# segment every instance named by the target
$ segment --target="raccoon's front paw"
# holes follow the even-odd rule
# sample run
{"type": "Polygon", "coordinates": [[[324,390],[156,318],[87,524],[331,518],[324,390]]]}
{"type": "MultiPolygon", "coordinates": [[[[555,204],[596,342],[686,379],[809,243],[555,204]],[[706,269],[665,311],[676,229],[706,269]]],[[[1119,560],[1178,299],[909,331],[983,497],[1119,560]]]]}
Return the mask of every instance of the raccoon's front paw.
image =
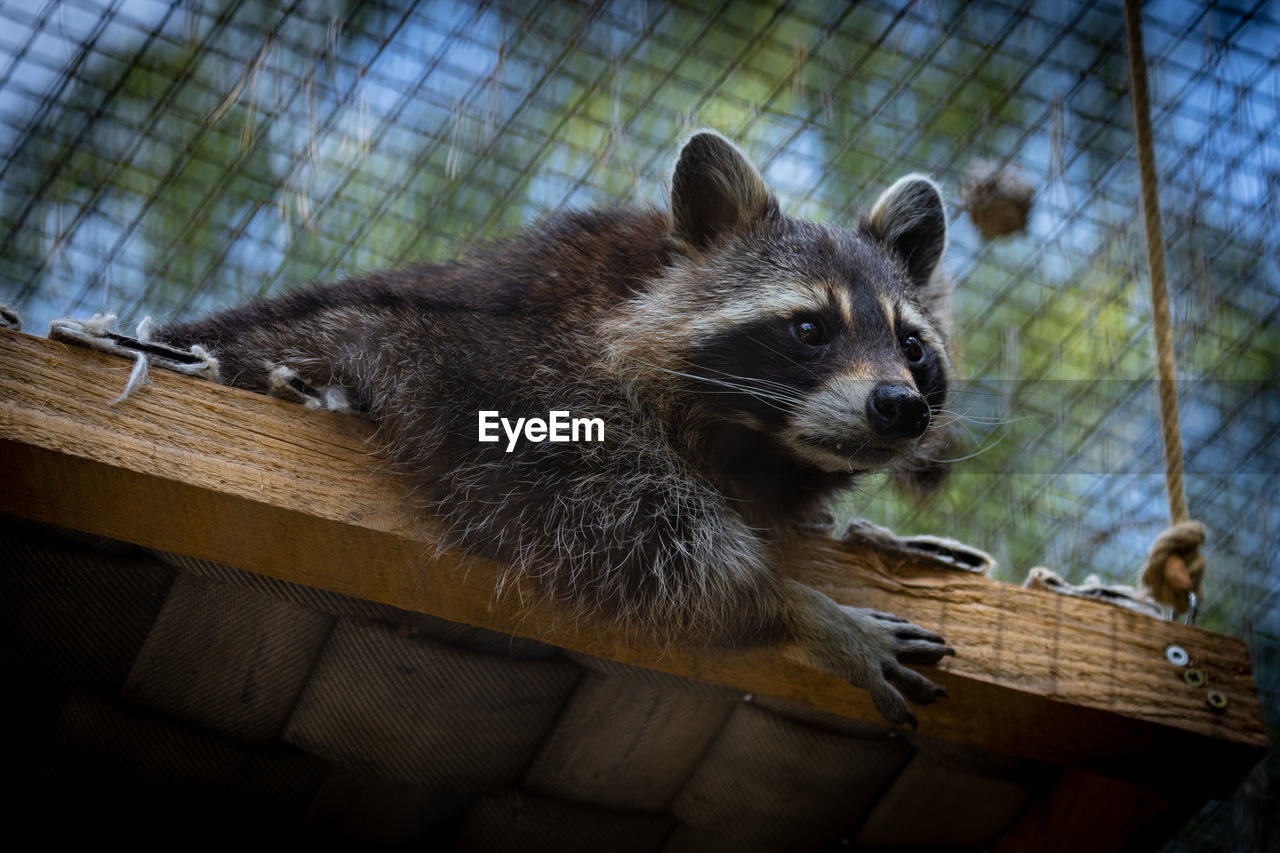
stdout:
{"type": "Polygon", "coordinates": [[[890,530],[859,518],[854,518],[849,521],[842,538],[846,542],[899,557],[920,561],[925,561],[951,568],[987,575],[993,574],[996,565],[994,558],[982,551],[949,538],[926,535],[899,537],[890,530]]]}
{"type": "Polygon", "coordinates": [[[877,710],[891,723],[917,725],[916,719],[907,706],[908,699],[919,705],[926,705],[948,695],[946,690],[910,669],[906,665],[934,665],[944,656],[956,654],[939,635],[891,614],[841,605],[811,587],[792,579],[784,579],[782,618],[793,642],[792,653],[804,660],[869,691],[877,710]]]}
{"type": "Polygon", "coordinates": [[[945,656],[956,654],[939,635],[896,616],[867,609],[839,606],[848,619],[849,652],[845,664],[848,673],[843,676],[855,685],[868,690],[877,709],[887,720],[896,724],[908,723],[913,729],[917,727],[917,719],[907,706],[906,698],[917,705],[928,705],[949,693],[906,665],[935,665],[945,656]]]}

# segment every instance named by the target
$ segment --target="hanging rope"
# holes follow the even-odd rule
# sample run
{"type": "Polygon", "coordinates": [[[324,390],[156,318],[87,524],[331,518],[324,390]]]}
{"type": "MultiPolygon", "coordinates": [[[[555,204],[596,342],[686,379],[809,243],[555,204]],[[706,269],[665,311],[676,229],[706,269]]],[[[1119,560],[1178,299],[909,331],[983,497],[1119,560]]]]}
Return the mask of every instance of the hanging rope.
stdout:
{"type": "Polygon", "coordinates": [[[1183,483],[1183,466],[1172,337],[1172,325],[1166,281],[1165,262],[1154,152],[1151,129],[1147,71],[1142,37],[1140,0],[1124,0],[1132,106],[1139,161],[1155,342],[1166,482],[1172,525],[1158,537],[1147,559],[1141,580],[1157,600],[1182,613],[1192,607],[1192,594],[1198,599],[1205,565],[1197,550],[1205,538],[1204,525],[1189,518],[1183,483]]]}

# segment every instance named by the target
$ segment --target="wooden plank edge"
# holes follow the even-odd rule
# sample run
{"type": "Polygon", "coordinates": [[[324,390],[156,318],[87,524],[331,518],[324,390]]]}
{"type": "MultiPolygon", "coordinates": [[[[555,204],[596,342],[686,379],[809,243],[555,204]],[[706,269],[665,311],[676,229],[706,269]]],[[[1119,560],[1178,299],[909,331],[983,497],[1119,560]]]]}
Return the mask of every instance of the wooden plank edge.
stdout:
{"type": "MultiPolygon", "coordinates": [[[[382,487],[355,518],[342,521],[293,506],[261,487],[240,459],[220,458],[214,450],[187,450],[191,463],[226,474],[217,487],[191,482],[180,465],[155,466],[154,461],[68,435],[83,425],[40,408],[24,366],[39,363],[75,378],[83,418],[96,419],[106,435],[145,425],[155,436],[176,427],[153,412],[108,410],[122,361],[7,332],[0,335],[0,385],[10,392],[0,404],[0,467],[6,474],[0,511],[215,561],[291,581],[536,639],[583,652],[785,699],[856,718],[878,721],[865,693],[767,650],[731,653],[658,646],[607,626],[578,623],[542,603],[531,605],[518,589],[495,600],[493,564],[432,549],[430,527],[406,528],[392,506],[369,512],[369,506],[394,500],[394,488],[382,487]]],[[[1116,615],[1117,608],[1026,590],[928,566],[891,565],[833,542],[815,540],[789,572],[846,602],[892,610],[944,631],[961,653],[933,673],[954,697],[920,712],[922,731],[1010,755],[1164,784],[1173,776],[1228,788],[1263,754],[1265,739],[1243,645],[1230,638],[1130,614],[1116,615]],[[1047,635],[1063,635],[1072,619],[1112,628],[1088,633],[1107,642],[1100,650],[1117,658],[1117,637],[1139,625],[1151,651],[1173,640],[1206,650],[1236,700],[1229,717],[1177,714],[1102,700],[1091,706],[1053,680],[1014,677],[1002,672],[1002,663],[1053,675],[1053,659],[1034,647],[1026,661],[997,634],[987,644],[958,629],[979,606],[1000,621],[1059,615],[1047,635]],[[1010,603],[1031,609],[1033,616],[1009,616],[1002,610],[1010,603]]],[[[170,421],[184,400],[198,401],[201,418],[210,410],[254,409],[245,417],[276,418],[277,424],[258,424],[265,434],[338,429],[332,419],[232,389],[162,373],[151,381],[172,396],[165,401],[170,421]]],[[[353,428],[325,452],[354,455],[342,464],[370,468],[353,428]]],[[[217,448],[217,435],[195,436],[192,446],[217,448]]],[[[1097,693],[1108,694],[1107,671],[1102,670],[1097,693]]],[[[300,454],[283,466],[313,465],[300,454]]],[[[193,419],[181,426],[198,432],[202,425],[193,419]]],[[[307,471],[321,482],[325,471],[307,471]]]]}

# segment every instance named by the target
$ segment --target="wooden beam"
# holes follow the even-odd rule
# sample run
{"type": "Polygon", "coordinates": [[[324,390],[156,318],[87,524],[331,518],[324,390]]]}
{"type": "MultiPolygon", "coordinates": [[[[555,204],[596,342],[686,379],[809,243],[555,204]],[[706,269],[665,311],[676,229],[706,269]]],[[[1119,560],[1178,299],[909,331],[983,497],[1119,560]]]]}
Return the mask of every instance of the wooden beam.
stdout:
{"type": "MultiPolygon", "coordinates": [[[[766,649],[735,654],[668,648],[597,625],[575,623],[514,589],[495,599],[492,564],[431,547],[437,539],[430,523],[406,514],[403,487],[370,456],[367,426],[353,418],[315,411],[269,398],[159,371],[126,402],[110,406],[127,379],[130,362],[16,333],[0,330],[0,511],[196,557],[327,590],[541,640],[579,651],[802,703],[851,717],[879,720],[864,692],[766,649]]],[[[958,652],[934,672],[953,697],[919,711],[922,732],[1016,756],[1163,785],[1173,781],[1227,791],[1262,754],[1266,741],[1245,647],[1235,638],[1148,618],[1103,604],[1030,590],[936,567],[888,561],[828,539],[806,541],[787,571],[842,602],[892,611],[943,634],[958,652]],[[1229,704],[1223,712],[1210,709],[1204,689],[1190,688],[1163,654],[1171,643],[1181,645],[1229,704]]]]}

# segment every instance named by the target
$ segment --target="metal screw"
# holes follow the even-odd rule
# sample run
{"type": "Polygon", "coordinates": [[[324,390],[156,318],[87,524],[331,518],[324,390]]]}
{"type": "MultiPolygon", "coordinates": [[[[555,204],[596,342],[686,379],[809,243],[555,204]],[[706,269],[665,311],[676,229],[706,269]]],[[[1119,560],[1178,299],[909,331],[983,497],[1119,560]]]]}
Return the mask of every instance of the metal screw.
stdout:
{"type": "Polygon", "coordinates": [[[1183,648],[1177,645],[1169,645],[1165,651],[1165,656],[1168,661],[1176,666],[1186,666],[1189,662],[1189,655],[1183,648]]]}
{"type": "Polygon", "coordinates": [[[1219,691],[1215,690],[1210,690],[1206,696],[1206,700],[1210,707],[1218,711],[1225,710],[1228,704],[1226,696],[1219,691]]]}
{"type": "Polygon", "coordinates": [[[1186,684],[1194,688],[1200,688],[1204,686],[1206,682],[1206,678],[1201,670],[1194,668],[1186,670],[1183,674],[1183,678],[1186,684]]]}

